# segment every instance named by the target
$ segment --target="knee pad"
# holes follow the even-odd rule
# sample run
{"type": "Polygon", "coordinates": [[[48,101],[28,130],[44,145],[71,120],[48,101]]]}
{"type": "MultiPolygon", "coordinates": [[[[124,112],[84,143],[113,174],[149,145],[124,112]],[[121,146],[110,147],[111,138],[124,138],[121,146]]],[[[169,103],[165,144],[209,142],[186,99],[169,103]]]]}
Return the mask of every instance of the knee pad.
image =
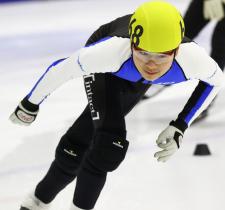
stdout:
{"type": "Polygon", "coordinates": [[[55,156],[55,158],[56,162],[61,169],[70,174],[72,174],[76,173],[83,159],[85,153],[88,147],[88,146],[76,141],[72,142],[71,141],[69,137],[65,134],[61,139],[56,149],[55,156]]]}
{"type": "Polygon", "coordinates": [[[93,165],[93,166],[102,171],[106,172],[110,172],[116,169],[124,159],[129,145],[128,141],[116,135],[114,135],[102,132],[98,132],[95,137],[93,143],[92,148],[91,148],[87,157],[87,161],[93,165]]]}

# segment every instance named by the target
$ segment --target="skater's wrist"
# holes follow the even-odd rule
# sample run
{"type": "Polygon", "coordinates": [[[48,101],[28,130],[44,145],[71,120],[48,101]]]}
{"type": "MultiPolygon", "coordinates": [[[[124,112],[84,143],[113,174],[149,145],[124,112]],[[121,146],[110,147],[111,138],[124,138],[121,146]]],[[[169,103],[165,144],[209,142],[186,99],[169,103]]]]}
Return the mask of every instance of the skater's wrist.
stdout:
{"type": "Polygon", "coordinates": [[[185,131],[188,127],[187,123],[183,120],[179,118],[178,118],[175,120],[171,121],[169,125],[176,127],[178,129],[184,133],[185,131]]]}
{"type": "Polygon", "coordinates": [[[39,105],[31,103],[28,99],[27,95],[21,102],[21,105],[28,111],[33,112],[37,112],[39,109],[39,105]]]}

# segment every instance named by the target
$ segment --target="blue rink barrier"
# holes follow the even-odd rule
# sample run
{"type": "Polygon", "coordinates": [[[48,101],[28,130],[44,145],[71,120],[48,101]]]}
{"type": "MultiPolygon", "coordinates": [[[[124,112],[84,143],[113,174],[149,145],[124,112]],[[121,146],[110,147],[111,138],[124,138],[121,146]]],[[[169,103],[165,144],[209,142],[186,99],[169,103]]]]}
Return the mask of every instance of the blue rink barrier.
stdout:
{"type": "MultiPolygon", "coordinates": [[[[24,2],[30,2],[35,1],[33,0],[0,0],[0,4],[3,3],[16,3],[19,2],[17,3],[24,2]]],[[[57,0],[34,0],[36,1],[55,1],[57,0]]]]}
{"type": "Polygon", "coordinates": [[[30,1],[32,0],[0,0],[0,3],[6,3],[17,2],[30,1]]]}

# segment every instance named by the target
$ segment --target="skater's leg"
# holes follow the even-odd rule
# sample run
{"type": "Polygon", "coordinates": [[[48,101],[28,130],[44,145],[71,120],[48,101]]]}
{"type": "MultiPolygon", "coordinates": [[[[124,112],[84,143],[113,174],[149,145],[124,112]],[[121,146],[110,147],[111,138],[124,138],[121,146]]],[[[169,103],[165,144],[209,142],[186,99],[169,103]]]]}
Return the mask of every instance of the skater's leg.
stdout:
{"type": "MultiPolygon", "coordinates": [[[[212,38],[212,45],[211,56],[218,64],[223,71],[225,67],[225,18],[224,18],[218,22],[214,30],[212,38]]],[[[224,7],[225,9],[225,6],[224,7]]]]}
{"type": "Polygon", "coordinates": [[[31,197],[32,197],[39,201],[39,203],[49,204],[62,189],[72,181],[73,181],[76,176],[84,155],[90,144],[92,139],[93,128],[93,124],[91,118],[90,112],[88,106],[81,115],[72,126],[61,139],[58,145],[56,150],[55,159],[52,163],[47,173],[44,178],[40,181],[35,190],[35,193],[31,196],[30,194],[28,197],[22,205],[22,206],[26,207],[27,200],[32,200],[31,197]]]}
{"type": "Polygon", "coordinates": [[[73,202],[73,206],[83,209],[93,209],[98,198],[104,186],[108,172],[114,171],[120,164],[124,160],[128,146],[128,142],[126,139],[126,132],[124,116],[127,114],[140,99],[149,86],[146,85],[136,86],[131,83],[112,76],[105,76],[105,78],[94,78],[98,85],[98,79],[107,81],[100,81],[104,84],[96,86],[101,87],[98,91],[94,82],[92,89],[93,93],[92,104],[92,108],[94,107],[95,111],[99,112],[100,120],[93,120],[95,127],[95,133],[92,147],[90,149],[87,155],[77,178],[77,182],[73,202]]]}
{"type": "MultiPolygon", "coordinates": [[[[225,18],[224,18],[220,20],[215,27],[212,37],[211,48],[212,46],[211,52],[211,56],[217,63],[222,70],[224,70],[225,66],[225,18]]],[[[212,101],[212,102],[199,116],[192,124],[195,124],[202,121],[203,120],[208,116],[212,107],[215,102],[216,98],[212,101]]],[[[224,7],[225,9],[225,6],[224,7]]]]}
{"type": "Polygon", "coordinates": [[[80,164],[82,161],[85,152],[88,148],[90,144],[92,138],[93,126],[90,114],[88,107],[87,106],[85,110],[72,126],[61,139],[57,147],[56,152],[55,159],[52,164],[48,172],[41,182],[37,186],[35,191],[35,195],[41,200],[46,203],[48,203],[52,201],[58,193],[60,191],[76,177],[80,164]]]}
{"type": "MultiPolygon", "coordinates": [[[[189,6],[184,17],[185,27],[185,35],[190,38],[193,39],[196,37],[203,28],[209,21],[204,18],[203,13],[203,0],[193,0],[189,6]]],[[[224,31],[225,29],[225,25],[224,23],[220,24],[216,26],[212,39],[212,50],[211,57],[215,59],[219,65],[224,67],[224,55],[225,55],[223,49],[225,49],[225,38],[224,40],[225,35],[224,31]],[[223,30],[223,34],[222,36],[222,32],[223,30]],[[222,50],[223,52],[221,55],[222,50]]],[[[213,106],[211,104],[207,109],[202,112],[193,122],[192,125],[193,125],[200,122],[208,116],[209,108],[213,106]]]]}
{"type": "Polygon", "coordinates": [[[185,30],[185,36],[186,36],[191,39],[194,39],[205,26],[209,21],[210,20],[206,20],[203,15],[203,0],[192,0],[184,16],[185,30]]]}

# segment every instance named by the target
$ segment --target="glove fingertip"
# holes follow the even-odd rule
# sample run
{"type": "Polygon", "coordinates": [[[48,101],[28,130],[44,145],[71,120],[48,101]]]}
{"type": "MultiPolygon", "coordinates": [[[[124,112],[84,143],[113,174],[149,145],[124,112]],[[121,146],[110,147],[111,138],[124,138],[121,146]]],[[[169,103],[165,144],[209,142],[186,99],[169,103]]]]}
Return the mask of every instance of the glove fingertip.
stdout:
{"type": "Polygon", "coordinates": [[[165,157],[161,157],[160,156],[159,161],[164,163],[170,158],[167,156],[163,156],[165,157]]]}
{"type": "Polygon", "coordinates": [[[164,161],[160,158],[158,158],[157,161],[160,162],[164,163],[164,161]]]}
{"type": "Polygon", "coordinates": [[[158,153],[155,153],[154,156],[156,158],[158,158],[158,153]]]}

